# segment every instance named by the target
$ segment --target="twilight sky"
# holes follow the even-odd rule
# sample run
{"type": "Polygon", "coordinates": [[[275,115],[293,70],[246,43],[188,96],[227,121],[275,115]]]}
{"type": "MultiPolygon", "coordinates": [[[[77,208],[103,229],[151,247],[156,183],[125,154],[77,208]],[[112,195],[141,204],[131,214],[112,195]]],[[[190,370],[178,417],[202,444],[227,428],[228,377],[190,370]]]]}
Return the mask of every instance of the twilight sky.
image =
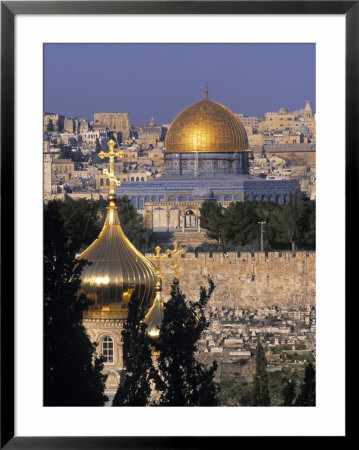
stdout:
{"type": "Polygon", "coordinates": [[[205,95],[205,83],[208,82],[209,98],[225,105],[235,113],[258,115],[285,107],[290,111],[303,108],[306,100],[310,100],[312,109],[315,113],[315,44],[44,44],[44,111],[57,113],[69,116],[85,117],[93,120],[94,112],[128,112],[133,125],[147,124],[154,115],[157,124],[170,123],[180,111],[191,104],[203,99],[205,95]]]}

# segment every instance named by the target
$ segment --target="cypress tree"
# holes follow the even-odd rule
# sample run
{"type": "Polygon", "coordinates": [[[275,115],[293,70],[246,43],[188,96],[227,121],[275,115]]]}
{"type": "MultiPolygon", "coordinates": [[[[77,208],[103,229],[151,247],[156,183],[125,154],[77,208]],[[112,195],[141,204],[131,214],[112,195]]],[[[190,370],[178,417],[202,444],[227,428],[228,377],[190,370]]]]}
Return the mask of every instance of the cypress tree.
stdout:
{"type": "Polygon", "coordinates": [[[163,406],[213,406],[217,404],[213,380],[217,365],[216,361],[208,370],[203,364],[196,362],[195,353],[197,349],[197,343],[203,331],[209,324],[205,317],[205,307],[215,287],[214,283],[210,279],[208,290],[201,286],[199,300],[195,302],[186,302],[185,297],[179,289],[179,281],[174,279],[171,292],[171,297],[165,305],[164,316],[160,330],[158,346],[159,353],[158,360],[158,370],[159,376],[155,379],[157,390],[161,393],[158,405],[163,406]]]}
{"type": "Polygon", "coordinates": [[[287,379],[284,386],[282,391],[283,399],[283,406],[293,406],[293,401],[295,398],[295,383],[293,380],[289,380],[287,379]]]}
{"type": "Polygon", "coordinates": [[[125,368],[122,375],[119,387],[113,400],[112,406],[147,406],[151,392],[150,381],[150,377],[152,370],[152,364],[151,353],[146,333],[145,331],[147,326],[142,321],[145,312],[140,308],[138,298],[133,295],[129,304],[128,316],[122,332],[123,340],[123,359],[125,368]]]}
{"type": "Polygon", "coordinates": [[[300,387],[300,392],[296,401],[296,406],[316,406],[316,388],[315,369],[312,363],[310,361],[306,366],[305,370],[304,381],[300,387]]]}
{"type": "Polygon", "coordinates": [[[84,295],[77,296],[81,284],[80,275],[85,262],[75,260],[75,247],[68,239],[61,216],[58,202],[52,201],[45,206],[44,213],[44,406],[103,406],[107,399],[104,393],[106,376],[102,374],[103,366],[102,359],[95,356],[95,346],[90,340],[82,323],[83,314],[88,308],[90,303],[84,295]]]}
{"type": "Polygon", "coordinates": [[[264,350],[262,344],[258,341],[256,352],[255,362],[256,366],[256,371],[254,377],[253,383],[252,400],[253,406],[270,406],[270,401],[269,390],[267,368],[267,362],[265,356],[264,350]]]}

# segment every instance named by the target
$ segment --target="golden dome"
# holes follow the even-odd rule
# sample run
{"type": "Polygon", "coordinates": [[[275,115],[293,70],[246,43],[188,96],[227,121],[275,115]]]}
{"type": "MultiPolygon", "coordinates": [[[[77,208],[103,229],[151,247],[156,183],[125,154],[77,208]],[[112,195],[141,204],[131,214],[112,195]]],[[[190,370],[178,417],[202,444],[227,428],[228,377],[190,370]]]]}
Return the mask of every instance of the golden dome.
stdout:
{"type": "Polygon", "coordinates": [[[188,107],[178,114],[171,124],[168,130],[165,141],[165,149],[167,153],[182,153],[195,152],[206,153],[229,152],[243,151],[248,149],[248,141],[246,132],[241,122],[228,108],[207,98],[204,100],[196,103],[188,107]]]}
{"type": "Polygon", "coordinates": [[[87,317],[123,318],[127,316],[129,302],[133,291],[138,296],[143,307],[148,308],[152,305],[154,298],[157,278],[155,269],[149,260],[136,249],[123,233],[114,201],[111,199],[106,218],[103,228],[98,237],[78,258],[87,260],[91,263],[83,268],[81,290],[94,304],[87,313],[87,317]]]}
{"type": "Polygon", "coordinates": [[[163,319],[164,313],[164,306],[161,295],[162,287],[161,279],[158,277],[156,288],[156,296],[153,304],[147,314],[144,320],[147,326],[146,331],[151,338],[159,338],[159,330],[163,319]]]}

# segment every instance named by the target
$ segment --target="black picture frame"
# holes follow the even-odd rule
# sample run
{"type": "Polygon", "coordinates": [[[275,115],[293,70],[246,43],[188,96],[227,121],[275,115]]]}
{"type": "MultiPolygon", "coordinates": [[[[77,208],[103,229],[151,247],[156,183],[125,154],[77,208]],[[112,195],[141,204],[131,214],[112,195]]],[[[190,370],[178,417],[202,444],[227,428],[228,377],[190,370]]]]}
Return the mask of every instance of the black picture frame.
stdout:
{"type": "MultiPolygon", "coordinates": [[[[334,1],[152,1],[30,1],[9,1],[1,2],[1,218],[1,397],[1,436],[0,447],[8,449],[109,449],[122,448],[126,449],[189,448],[202,448],[220,444],[226,444],[227,437],[128,437],[35,437],[15,436],[14,431],[15,416],[14,397],[14,258],[14,86],[14,17],[19,14],[338,14],[345,15],[346,23],[346,215],[346,236],[356,235],[355,222],[348,220],[350,209],[349,201],[357,205],[359,142],[358,124],[359,118],[359,1],[334,1]]],[[[346,241],[346,267],[354,249],[352,243],[348,252],[348,241],[346,241]]],[[[346,272],[346,292],[350,292],[350,283],[355,282],[346,272]]]]}

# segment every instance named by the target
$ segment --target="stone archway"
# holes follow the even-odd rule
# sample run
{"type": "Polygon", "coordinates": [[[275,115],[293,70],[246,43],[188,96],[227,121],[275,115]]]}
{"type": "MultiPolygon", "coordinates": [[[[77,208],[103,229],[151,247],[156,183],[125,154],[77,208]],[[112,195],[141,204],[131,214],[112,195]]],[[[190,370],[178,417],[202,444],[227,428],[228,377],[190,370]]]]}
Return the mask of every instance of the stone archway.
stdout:
{"type": "Polygon", "coordinates": [[[197,227],[197,218],[193,210],[191,209],[187,209],[184,214],[184,221],[185,219],[184,227],[187,229],[196,229],[197,227]]]}

